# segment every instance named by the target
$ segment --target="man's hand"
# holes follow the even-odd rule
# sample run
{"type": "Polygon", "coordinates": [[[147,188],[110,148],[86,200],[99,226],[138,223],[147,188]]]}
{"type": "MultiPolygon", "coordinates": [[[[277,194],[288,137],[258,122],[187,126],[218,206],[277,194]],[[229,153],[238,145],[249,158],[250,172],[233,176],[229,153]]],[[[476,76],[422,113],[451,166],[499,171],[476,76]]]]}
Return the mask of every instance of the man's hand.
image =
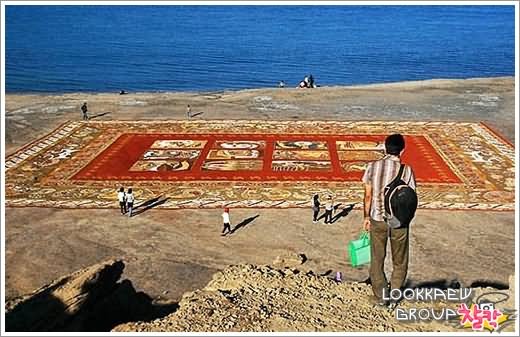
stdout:
{"type": "Polygon", "coordinates": [[[370,224],[370,219],[369,217],[365,217],[363,222],[363,226],[365,231],[370,231],[370,227],[371,223],[370,224]]]}

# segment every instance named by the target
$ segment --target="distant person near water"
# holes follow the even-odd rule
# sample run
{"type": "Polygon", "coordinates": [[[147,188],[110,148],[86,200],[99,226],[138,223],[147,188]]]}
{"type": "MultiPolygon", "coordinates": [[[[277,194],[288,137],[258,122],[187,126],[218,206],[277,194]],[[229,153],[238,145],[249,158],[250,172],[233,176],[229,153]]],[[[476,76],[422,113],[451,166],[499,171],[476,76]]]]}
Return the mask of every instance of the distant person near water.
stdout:
{"type": "Polygon", "coordinates": [[[308,80],[308,84],[309,88],[314,88],[316,87],[314,81],[313,75],[311,74],[310,73],[308,80]]]}
{"type": "Polygon", "coordinates": [[[280,81],[278,86],[280,87],[278,88],[284,88],[285,87],[285,83],[282,79],[282,81],[280,81]]]}
{"type": "Polygon", "coordinates": [[[317,87],[314,80],[314,78],[311,73],[310,75],[304,77],[304,79],[299,83],[298,88],[315,88],[317,87]]]}
{"type": "Polygon", "coordinates": [[[375,297],[376,304],[380,306],[393,306],[397,303],[388,303],[383,299],[384,292],[394,289],[400,289],[404,284],[407,275],[409,255],[409,229],[407,224],[397,228],[390,227],[390,223],[387,223],[388,217],[385,208],[385,188],[401,173],[401,180],[415,191],[416,185],[415,178],[412,168],[407,165],[401,164],[401,156],[405,148],[405,141],[403,136],[399,134],[394,134],[387,137],[385,141],[385,150],[386,154],[382,159],[368,163],[367,167],[362,179],[365,191],[364,196],[364,217],[363,226],[365,230],[370,231],[371,247],[371,262],[369,272],[373,293],[375,297]],[[390,237],[393,269],[390,285],[389,286],[384,271],[384,264],[388,237],[390,237]]]}
{"type": "Polygon", "coordinates": [[[188,118],[191,118],[191,107],[188,103],[186,110],[186,113],[188,118]]]}
{"type": "Polygon", "coordinates": [[[313,223],[315,223],[317,222],[318,214],[319,216],[320,206],[319,195],[317,194],[316,193],[313,197],[312,201],[313,219],[313,223]]]}
{"type": "Polygon", "coordinates": [[[128,217],[132,217],[132,215],[133,207],[135,199],[134,197],[132,188],[129,188],[128,191],[127,196],[126,194],[127,209],[129,213],[128,217]]]}
{"type": "Polygon", "coordinates": [[[118,198],[121,214],[124,215],[127,211],[127,207],[126,202],[127,202],[126,198],[126,194],[123,187],[121,187],[118,192],[118,198]]]}
{"type": "Polygon", "coordinates": [[[85,101],[81,107],[82,114],[83,120],[87,120],[89,119],[88,115],[88,111],[87,104],[85,101]]]}
{"type": "Polygon", "coordinates": [[[229,208],[225,207],[224,212],[222,214],[223,221],[223,225],[224,227],[221,235],[223,235],[223,236],[230,232],[231,232],[230,219],[229,212],[229,208]]]}

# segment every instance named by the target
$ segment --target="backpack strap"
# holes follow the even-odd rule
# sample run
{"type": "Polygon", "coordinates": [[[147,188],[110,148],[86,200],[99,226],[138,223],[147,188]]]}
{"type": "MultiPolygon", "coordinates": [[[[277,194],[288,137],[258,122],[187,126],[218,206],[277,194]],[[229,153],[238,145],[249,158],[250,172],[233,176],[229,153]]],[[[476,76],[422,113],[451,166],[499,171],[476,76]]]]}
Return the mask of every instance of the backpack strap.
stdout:
{"type": "Polygon", "coordinates": [[[400,180],[402,177],[404,170],[405,164],[402,164],[401,162],[400,168],[398,174],[396,178],[396,180],[400,180]]]}

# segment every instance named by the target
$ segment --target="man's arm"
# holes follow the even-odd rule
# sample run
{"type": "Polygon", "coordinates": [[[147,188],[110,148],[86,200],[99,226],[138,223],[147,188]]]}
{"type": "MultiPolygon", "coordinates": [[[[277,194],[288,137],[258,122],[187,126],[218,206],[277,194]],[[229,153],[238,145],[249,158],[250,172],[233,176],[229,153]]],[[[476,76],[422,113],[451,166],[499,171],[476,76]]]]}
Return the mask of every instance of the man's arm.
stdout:
{"type": "Polygon", "coordinates": [[[372,185],[370,184],[365,184],[364,203],[364,216],[363,225],[365,230],[370,230],[370,211],[372,199],[372,185]]]}

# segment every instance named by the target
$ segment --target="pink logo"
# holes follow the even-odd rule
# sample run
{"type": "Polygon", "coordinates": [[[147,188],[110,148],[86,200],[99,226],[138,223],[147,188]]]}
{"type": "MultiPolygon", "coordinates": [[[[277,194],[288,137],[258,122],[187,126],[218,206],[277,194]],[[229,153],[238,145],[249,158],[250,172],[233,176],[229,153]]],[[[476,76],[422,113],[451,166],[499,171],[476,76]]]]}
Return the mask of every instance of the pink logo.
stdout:
{"type": "Polygon", "coordinates": [[[466,304],[462,303],[457,311],[458,314],[461,315],[461,319],[460,324],[464,327],[470,327],[474,330],[481,331],[485,328],[492,331],[497,329],[499,324],[502,320],[502,312],[494,307],[493,303],[488,303],[472,304],[470,308],[467,307],[466,304]]]}

